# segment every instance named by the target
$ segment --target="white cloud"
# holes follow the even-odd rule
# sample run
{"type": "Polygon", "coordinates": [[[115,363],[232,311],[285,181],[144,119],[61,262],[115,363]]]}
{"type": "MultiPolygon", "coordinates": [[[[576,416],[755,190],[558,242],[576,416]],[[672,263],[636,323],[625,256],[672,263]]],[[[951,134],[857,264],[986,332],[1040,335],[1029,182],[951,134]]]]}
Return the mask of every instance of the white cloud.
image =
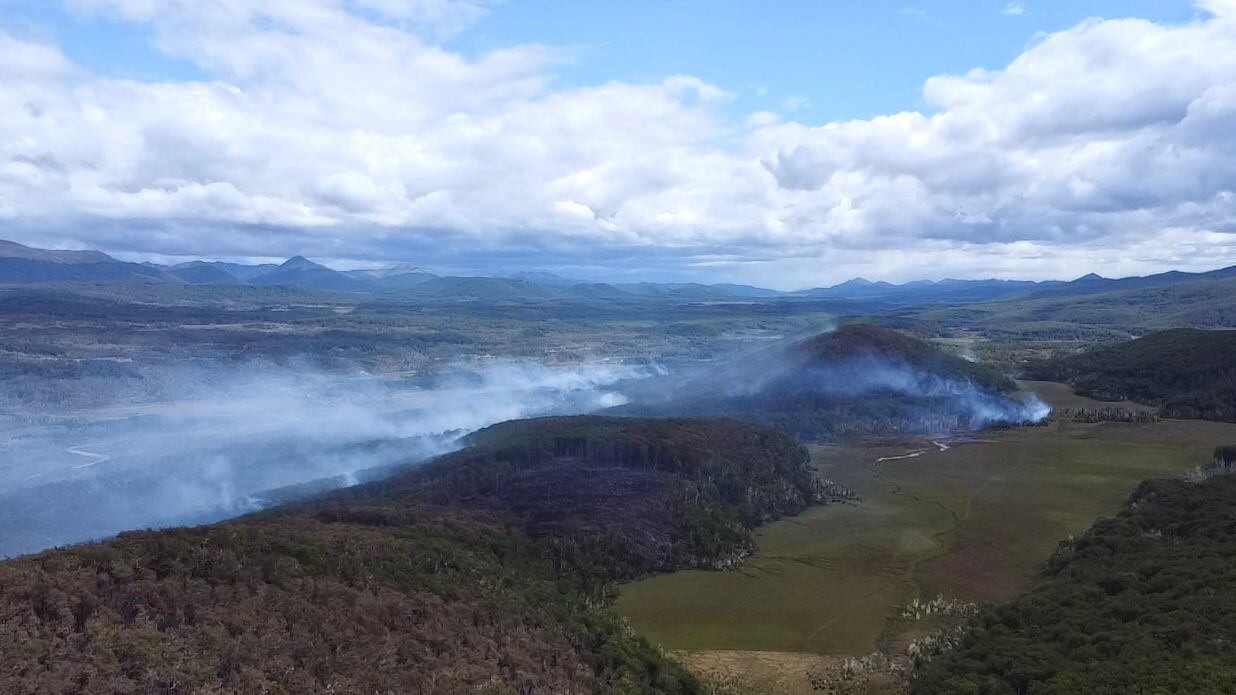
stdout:
{"type": "Polygon", "coordinates": [[[1009,16],[1023,16],[1027,12],[1023,2],[1019,0],[1014,0],[1006,5],[1002,13],[1009,16]]]}
{"type": "Polygon", "coordinates": [[[1216,16],[1229,16],[1236,15],[1236,0],[1197,0],[1196,5],[1216,16]]]}
{"type": "Polygon", "coordinates": [[[1232,260],[1236,211],[1236,13],[1228,0],[1202,2],[1210,16],[1180,27],[1135,20],[1091,21],[1040,40],[1004,69],[931,78],[923,88],[930,109],[812,127],[761,112],[734,123],[724,114],[730,92],[686,75],[643,84],[615,82],[579,88],[554,87],[554,69],[564,55],[544,46],[515,46],[471,59],[444,49],[436,39],[481,18],[485,5],[441,0],[233,0],[227,3],[138,0],[71,0],[75,10],[148,25],[161,49],[199,64],[211,81],[172,83],[104,78],[72,64],[58,47],[0,33],[0,234],[33,243],[87,245],[131,253],[272,256],[302,253],[333,258],[481,264],[533,261],[584,267],[629,260],[644,272],[800,287],[850,276],[1059,275],[1061,270],[1208,266],[1232,260]]]}

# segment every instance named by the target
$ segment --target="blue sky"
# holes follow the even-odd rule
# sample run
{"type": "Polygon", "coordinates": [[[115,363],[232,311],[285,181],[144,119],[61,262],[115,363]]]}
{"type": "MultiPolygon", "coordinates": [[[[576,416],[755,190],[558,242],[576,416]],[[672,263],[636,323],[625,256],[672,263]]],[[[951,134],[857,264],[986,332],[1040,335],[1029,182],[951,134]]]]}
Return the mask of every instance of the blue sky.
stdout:
{"type": "Polygon", "coordinates": [[[604,2],[452,0],[0,0],[0,237],[46,247],[96,248],[128,258],[272,260],[299,254],[343,266],[413,263],[450,272],[498,273],[539,269],[588,278],[745,282],[787,288],[826,284],[858,275],[899,281],[943,277],[1067,278],[1094,271],[1110,276],[1236,264],[1236,260],[1236,0],[978,0],[938,2],[604,2]]]}
{"type": "Polygon", "coordinates": [[[668,73],[691,74],[736,93],[738,109],[777,111],[796,101],[804,102],[793,114],[806,122],[823,123],[923,108],[920,96],[923,81],[933,75],[1003,67],[1043,32],[1061,31],[1091,17],[1112,18],[1136,17],[1163,22],[1187,22],[1199,15],[1197,8],[1186,0],[1029,0],[1020,4],[1023,14],[1010,14],[1007,0],[958,0],[908,3],[895,0],[770,0],[766,2],[675,0],[610,3],[557,0],[514,0],[497,5],[483,22],[455,39],[455,44],[473,53],[515,43],[540,42],[574,49],[578,59],[560,71],[564,83],[578,85],[614,80],[647,81],[668,73]]]}
{"type": "MultiPolygon", "coordinates": [[[[637,0],[611,3],[564,0],[507,0],[489,5],[483,19],[443,43],[472,56],[517,44],[545,44],[566,50],[571,56],[554,71],[563,86],[582,86],[615,80],[647,83],[668,74],[690,74],[734,93],[735,110],[791,111],[800,121],[823,123],[924,108],[921,95],[923,81],[932,75],[1001,68],[1043,34],[1066,29],[1086,19],[1137,17],[1159,22],[1186,22],[1198,17],[1199,11],[1189,0],[1031,0],[1014,4],[1003,0],[960,0],[928,2],[815,0],[748,2],[697,0],[637,0]]],[[[54,38],[74,61],[104,75],[159,80],[208,79],[209,74],[190,61],[171,56],[152,45],[152,32],[144,26],[81,12],[55,3],[9,0],[1,25],[17,33],[54,38]]]]}

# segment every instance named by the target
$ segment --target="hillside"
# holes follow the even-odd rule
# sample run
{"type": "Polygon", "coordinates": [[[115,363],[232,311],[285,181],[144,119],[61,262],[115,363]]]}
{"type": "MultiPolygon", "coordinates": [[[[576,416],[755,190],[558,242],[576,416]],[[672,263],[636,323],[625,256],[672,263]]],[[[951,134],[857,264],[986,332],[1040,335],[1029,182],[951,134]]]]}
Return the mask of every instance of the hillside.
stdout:
{"type": "Polygon", "coordinates": [[[1016,385],[1003,374],[989,366],[962,359],[927,342],[894,330],[867,324],[851,324],[797,342],[780,351],[784,361],[795,368],[808,368],[870,360],[905,366],[941,379],[969,382],[996,392],[1015,391],[1016,385]]]}
{"type": "Polygon", "coordinates": [[[995,369],[961,359],[921,340],[878,326],[854,324],[783,346],[766,349],[732,361],[703,376],[658,393],[644,394],[617,411],[632,414],[730,416],[779,428],[807,440],[834,440],[861,436],[912,433],[933,433],[980,429],[989,425],[1035,421],[1047,413],[1044,405],[1017,397],[1015,384],[995,369]]]}
{"type": "Polygon", "coordinates": [[[1011,603],[985,609],[961,632],[956,647],[920,666],[914,689],[918,695],[973,693],[1040,695],[1082,693],[1113,695],[1136,692],[1178,694],[1236,692],[1236,656],[1230,641],[1236,630],[1236,577],[1231,568],[1236,551],[1236,477],[1219,476],[1200,483],[1156,479],[1142,484],[1119,517],[1098,521],[1087,533],[1064,544],[1049,562],[1041,587],[1011,603]]]}
{"type": "Polygon", "coordinates": [[[346,489],[313,505],[364,504],[367,510],[397,511],[410,504],[450,505],[515,518],[530,538],[549,539],[560,551],[590,555],[611,564],[592,579],[632,578],[649,572],[688,568],[718,568],[731,563],[751,549],[750,529],[767,521],[791,514],[845,492],[822,485],[810,472],[806,450],[785,435],[726,420],[651,420],[578,416],[516,421],[495,425],[468,437],[470,447],[390,479],[346,489]],[[603,552],[590,553],[597,543],[606,546],[603,552]]]}
{"type": "Polygon", "coordinates": [[[29,247],[6,240],[0,240],[0,259],[16,259],[65,265],[89,264],[118,262],[113,258],[99,251],[60,250],[40,249],[29,247]]]}
{"type": "Polygon", "coordinates": [[[1025,370],[1030,378],[1067,382],[1080,394],[1097,399],[1112,401],[1130,400],[1159,407],[1161,414],[1166,417],[1236,421],[1236,331],[1211,331],[1191,329],[1176,329],[1159,332],[1120,344],[1091,350],[1075,356],[1034,363],[1025,370]]]}
{"type": "Polygon", "coordinates": [[[166,274],[185,283],[195,285],[233,285],[243,283],[241,279],[230,274],[215,264],[197,261],[183,264],[167,269],[166,274]]]}
{"type": "Polygon", "coordinates": [[[613,580],[659,569],[722,565],[746,550],[753,524],[802,509],[825,495],[808,471],[806,452],[783,434],[726,421],[661,422],[599,418],[552,418],[495,426],[472,437],[472,446],[421,468],[322,498],[220,525],[124,534],[115,540],[43,553],[0,564],[0,689],[4,692],[292,692],[700,693],[696,680],[626,630],[603,601],[613,580]]]}
{"type": "Polygon", "coordinates": [[[1145,285],[1115,281],[1094,284],[1094,293],[1056,295],[1044,293],[960,306],[930,306],[899,309],[881,314],[871,319],[880,324],[928,335],[975,333],[995,341],[1067,341],[1114,342],[1169,328],[1236,328],[1236,280],[1216,270],[1211,274],[1184,277],[1173,283],[1162,280],[1145,285]]]}

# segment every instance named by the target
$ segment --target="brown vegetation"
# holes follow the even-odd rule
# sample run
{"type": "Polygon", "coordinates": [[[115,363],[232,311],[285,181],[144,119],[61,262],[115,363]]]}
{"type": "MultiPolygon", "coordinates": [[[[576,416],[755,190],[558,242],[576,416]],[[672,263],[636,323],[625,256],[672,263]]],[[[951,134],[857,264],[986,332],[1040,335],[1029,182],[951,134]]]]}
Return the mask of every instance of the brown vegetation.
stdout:
{"type": "Polygon", "coordinates": [[[798,510],[819,498],[803,448],[776,432],[725,421],[647,421],[570,417],[509,424],[476,435],[474,447],[383,481],[227,524],[127,534],[108,542],[52,551],[0,564],[0,692],[177,693],[200,692],[455,693],[698,692],[695,679],[631,633],[598,598],[615,579],[671,567],[715,565],[748,546],[750,526],[798,510]]]}

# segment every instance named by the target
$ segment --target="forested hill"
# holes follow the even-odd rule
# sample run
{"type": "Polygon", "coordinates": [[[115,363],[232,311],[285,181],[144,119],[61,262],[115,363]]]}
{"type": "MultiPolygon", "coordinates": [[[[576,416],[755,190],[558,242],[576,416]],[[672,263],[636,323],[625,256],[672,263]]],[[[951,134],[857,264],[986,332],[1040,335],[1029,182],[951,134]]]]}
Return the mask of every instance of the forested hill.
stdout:
{"type": "Polygon", "coordinates": [[[781,433],[727,421],[653,421],[598,418],[553,418],[498,426],[474,436],[474,446],[384,481],[220,525],[123,534],[115,540],[52,551],[0,563],[0,692],[171,693],[209,692],[626,693],[699,693],[695,679],[629,632],[602,600],[612,580],[664,568],[724,566],[750,546],[750,527],[824,499],[828,491],[811,477],[804,449],[781,433]]]}
{"type": "Polygon", "coordinates": [[[746,355],[671,390],[635,396],[632,404],[618,408],[618,412],[646,415],[694,416],[728,416],[773,426],[807,440],[832,440],[873,435],[974,430],[995,424],[1031,422],[1040,414],[1015,395],[1016,384],[994,368],[962,359],[922,340],[882,327],[855,323],[787,345],[776,346],[746,355]]]}
{"type": "Polygon", "coordinates": [[[470,447],[385,480],[354,487],[287,510],[300,513],[305,506],[332,518],[360,514],[368,519],[398,518],[410,505],[433,504],[497,514],[513,522],[531,538],[549,541],[562,564],[587,570],[582,582],[602,590],[612,579],[636,577],[650,572],[689,568],[719,568],[733,563],[751,548],[750,529],[764,522],[800,512],[809,505],[846,494],[813,476],[805,448],[785,434],[728,420],[665,420],[572,416],[506,422],[470,435],[470,447]]]}
{"type": "Polygon", "coordinates": [[[795,369],[809,369],[841,364],[846,365],[865,360],[873,360],[899,367],[906,367],[939,379],[971,383],[994,392],[1015,391],[1016,385],[998,370],[988,365],[965,360],[930,343],[892,329],[874,325],[860,323],[841,326],[836,330],[798,341],[783,349],[772,350],[768,355],[756,356],[752,363],[772,363],[795,369]]]}
{"type": "Polygon", "coordinates": [[[1072,385],[1079,394],[1102,400],[1131,400],[1159,407],[1164,417],[1236,421],[1236,331],[1226,330],[1172,329],[1155,333],[1124,343],[1096,349],[1074,356],[1029,365],[1025,373],[1031,378],[1066,382],[1072,385]]]}
{"type": "Polygon", "coordinates": [[[965,628],[955,648],[919,667],[914,690],[917,695],[980,693],[991,695],[1124,695],[1128,693],[1196,694],[1236,692],[1236,652],[1231,644],[1236,631],[1236,476],[1222,475],[1197,483],[1159,479],[1142,484],[1119,517],[1099,521],[1085,534],[1063,545],[1048,565],[1045,579],[1038,589],[1006,605],[985,609],[965,628]]]}

